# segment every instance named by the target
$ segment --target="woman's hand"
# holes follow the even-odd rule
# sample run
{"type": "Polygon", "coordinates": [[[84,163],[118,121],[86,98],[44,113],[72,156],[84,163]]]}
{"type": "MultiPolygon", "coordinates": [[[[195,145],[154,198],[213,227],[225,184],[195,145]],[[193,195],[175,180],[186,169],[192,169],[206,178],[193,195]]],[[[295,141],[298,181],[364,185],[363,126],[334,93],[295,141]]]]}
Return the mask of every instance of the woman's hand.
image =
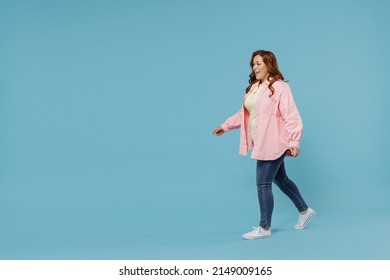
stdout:
{"type": "Polygon", "coordinates": [[[212,134],[216,135],[217,136],[222,136],[225,132],[220,125],[218,128],[217,126],[217,128],[213,130],[212,134]]]}
{"type": "Polygon", "coordinates": [[[291,147],[289,150],[288,155],[294,157],[294,158],[298,156],[300,152],[300,147],[296,146],[298,147],[291,147]]]}

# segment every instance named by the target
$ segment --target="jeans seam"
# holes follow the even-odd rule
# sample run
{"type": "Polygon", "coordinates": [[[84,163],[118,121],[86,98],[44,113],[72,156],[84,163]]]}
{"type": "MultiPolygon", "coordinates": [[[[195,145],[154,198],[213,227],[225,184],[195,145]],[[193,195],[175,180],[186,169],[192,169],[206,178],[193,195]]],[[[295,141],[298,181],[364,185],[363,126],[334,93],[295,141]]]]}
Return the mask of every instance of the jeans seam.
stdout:
{"type": "MultiPolygon", "coordinates": [[[[290,189],[291,188],[286,187],[286,183],[282,184],[285,190],[286,190],[295,197],[296,200],[299,204],[301,209],[300,210],[298,206],[298,210],[301,211],[299,212],[304,211],[306,210],[302,208],[306,208],[305,207],[303,203],[297,194],[290,189]],[[304,210],[301,210],[302,209],[304,210]]],[[[287,182],[289,179],[286,180],[286,181],[287,182]]]]}

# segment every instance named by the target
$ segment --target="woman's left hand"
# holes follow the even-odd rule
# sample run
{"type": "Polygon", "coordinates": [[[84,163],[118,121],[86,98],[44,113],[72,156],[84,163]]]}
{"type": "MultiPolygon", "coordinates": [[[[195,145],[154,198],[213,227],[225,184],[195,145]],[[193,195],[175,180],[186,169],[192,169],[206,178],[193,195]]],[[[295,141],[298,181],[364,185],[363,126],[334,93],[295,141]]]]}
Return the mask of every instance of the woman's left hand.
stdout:
{"type": "Polygon", "coordinates": [[[295,158],[296,157],[299,155],[300,151],[300,147],[291,147],[290,150],[291,156],[295,158]]]}

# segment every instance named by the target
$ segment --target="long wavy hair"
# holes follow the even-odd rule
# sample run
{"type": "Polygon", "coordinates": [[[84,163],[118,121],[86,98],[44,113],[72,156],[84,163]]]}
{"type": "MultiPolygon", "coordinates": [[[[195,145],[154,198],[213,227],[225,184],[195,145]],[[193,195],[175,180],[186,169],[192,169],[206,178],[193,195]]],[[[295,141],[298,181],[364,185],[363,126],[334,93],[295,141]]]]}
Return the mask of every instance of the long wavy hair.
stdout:
{"type": "Polygon", "coordinates": [[[274,89],[272,85],[272,84],[278,80],[283,80],[284,82],[284,78],[278,67],[277,59],[276,58],[274,54],[270,51],[261,50],[257,50],[252,53],[252,57],[250,61],[250,65],[252,70],[249,76],[250,77],[249,81],[249,85],[246,89],[247,94],[254,83],[258,82],[253,71],[253,67],[254,63],[253,64],[254,57],[258,55],[261,56],[269,74],[268,81],[270,82],[268,86],[271,92],[270,97],[274,94],[274,89]]]}

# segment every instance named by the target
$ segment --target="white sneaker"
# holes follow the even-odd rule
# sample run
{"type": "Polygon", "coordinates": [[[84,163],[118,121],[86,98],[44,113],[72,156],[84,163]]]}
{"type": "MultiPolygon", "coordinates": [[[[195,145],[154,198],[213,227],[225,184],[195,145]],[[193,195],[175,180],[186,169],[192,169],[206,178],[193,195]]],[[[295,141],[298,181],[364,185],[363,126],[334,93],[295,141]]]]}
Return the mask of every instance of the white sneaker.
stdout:
{"type": "Polygon", "coordinates": [[[261,238],[264,238],[271,237],[271,229],[267,230],[265,230],[259,226],[257,227],[253,227],[253,230],[249,232],[242,235],[243,238],[249,240],[261,238]]]}
{"type": "Polygon", "coordinates": [[[299,217],[298,222],[295,226],[295,229],[302,229],[306,228],[307,225],[310,220],[316,213],[313,209],[309,208],[308,208],[306,213],[304,214],[299,214],[299,217]]]}

